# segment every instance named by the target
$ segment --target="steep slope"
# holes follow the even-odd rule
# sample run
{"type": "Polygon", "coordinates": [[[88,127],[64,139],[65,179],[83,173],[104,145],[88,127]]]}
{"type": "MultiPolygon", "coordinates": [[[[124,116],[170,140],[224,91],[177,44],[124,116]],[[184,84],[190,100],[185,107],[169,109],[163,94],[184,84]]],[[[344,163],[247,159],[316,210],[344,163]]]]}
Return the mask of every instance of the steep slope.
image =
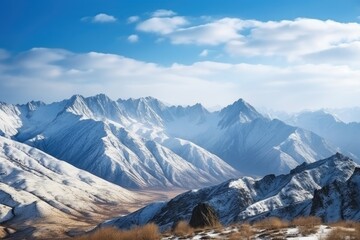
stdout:
{"type": "Polygon", "coordinates": [[[360,221],[360,168],[356,168],[352,176],[345,182],[340,182],[336,181],[330,184],[325,186],[320,189],[315,191],[314,196],[312,203],[311,214],[321,217],[324,221],[329,222],[335,222],[341,220],[347,220],[360,221]]]}
{"type": "Polygon", "coordinates": [[[335,147],[329,146],[327,142],[316,134],[297,127],[290,126],[278,120],[270,120],[259,113],[249,104],[241,99],[218,112],[210,113],[200,104],[185,107],[181,106],[169,106],[151,97],[113,101],[103,94],[87,98],[77,95],[67,100],[47,105],[39,102],[16,106],[0,104],[0,129],[4,135],[38,148],[56,157],[107,180],[125,187],[136,188],[154,187],[159,188],[176,186],[177,187],[195,188],[216,184],[230,178],[238,177],[240,172],[245,175],[262,176],[271,173],[279,174],[284,173],[304,162],[310,163],[329,156],[335,152],[335,147]]]}
{"type": "Polygon", "coordinates": [[[270,173],[280,174],[286,172],[295,167],[303,162],[313,162],[319,159],[332,155],[335,151],[326,141],[314,133],[295,127],[290,126],[279,120],[269,120],[256,111],[251,105],[241,99],[218,112],[208,114],[203,121],[192,121],[185,117],[179,118],[171,122],[167,123],[167,132],[171,135],[189,140],[208,150],[223,159],[233,167],[247,175],[263,176],[270,173]],[[178,125],[187,127],[180,128],[179,129],[178,125]]]}
{"type": "MultiPolygon", "coordinates": [[[[65,162],[58,160],[39,150],[18,142],[0,136],[0,223],[16,227],[17,230],[22,231],[29,228],[36,229],[38,224],[44,225],[48,224],[61,227],[68,224],[76,224],[77,219],[81,222],[92,219],[102,219],[111,212],[125,213],[129,210],[137,206],[135,201],[148,201],[147,197],[136,194],[101,179],[87,172],[80,170],[65,162]],[[31,227],[28,225],[31,221],[31,227]]],[[[40,232],[52,228],[49,226],[45,226],[40,232]]]]}
{"type": "Polygon", "coordinates": [[[192,210],[197,204],[205,202],[215,209],[222,223],[227,224],[240,221],[250,221],[269,216],[277,216],[286,219],[291,219],[300,215],[309,215],[311,208],[311,202],[313,198],[314,191],[334,182],[334,181],[345,182],[353,175],[357,166],[354,161],[340,154],[337,154],[329,158],[309,164],[304,163],[296,168],[286,175],[269,175],[260,180],[256,180],[252,178],[246,177],[225,182],[219,185],[198,190],[193,190],[180,195],[168,202],[163,202],[150,205],[132,214],[105,222],[102,226],[116,226],[122,228],[127,228],[133,225],[140,225],[149,222],[154,222],[160,225],[164,229],[168,228],[178,221],[184,219],[188,221],[190,218],[192,210]]]}
{"type": "Polygon", "coordinates": [[[359,146],[360,138],[360,123],[353,122],[351,123],[345,123],[343,122],[335,116],[323,110],[311,112],[303,112],[294,116],[287,120],[288,123],[311,131],[326,139],[326,140],[334,145],[339,147],[345,152],[350,155],[356,160],[360,160],[360,150],[359,146]]]}
{"type": "Polygon", "coordinates": [[[347,123],[355,122],[359,123],[360,121],[360,107],[354,107],[350,108],[345,108],[329,109],[325,109],[325,111],[337,116],[344,122],[347,123]]]}
{"type": "Polygon", "coordinates": [[[163,120],[158,116],[165,107],[157,100],[152,98],[140,99],[134,102],[129,100],[120,104],[101,94],[93,97],[85,98],[79,95],[74,96],[68,100],[48,105],[41,105],[29,113],[29,109],[23,106],[11,106],[16,110],[13,115],[19,119],[19,126],[12,124],[16,132],[12,137],[42,150],[79,168],[83,169],[109,181],[128,188],[164,188],[171,187],[192,188],[216,184],[227,179],[239,176],[239,173],[219,158],[194,144],[192,146],[191,154],[177,154],[161,143],[168,138],[160,127],[163,120]],[[209,163],[214,163],[209,167],[205,167],[209,163]]]}

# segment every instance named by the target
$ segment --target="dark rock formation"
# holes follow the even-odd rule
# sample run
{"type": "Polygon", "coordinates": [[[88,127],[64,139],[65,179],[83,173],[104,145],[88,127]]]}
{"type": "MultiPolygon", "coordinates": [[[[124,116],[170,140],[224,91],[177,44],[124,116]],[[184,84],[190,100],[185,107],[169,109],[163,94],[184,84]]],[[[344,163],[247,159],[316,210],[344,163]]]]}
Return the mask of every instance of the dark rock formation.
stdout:
{"type": "Polygon", "coordinates": [[[212,207],[205,203],[200,203],[193,209],[191,218],[189,223],[191,227],[196,228],[212,227],[220,225],[218,217],[215,211],[212,207]]]}

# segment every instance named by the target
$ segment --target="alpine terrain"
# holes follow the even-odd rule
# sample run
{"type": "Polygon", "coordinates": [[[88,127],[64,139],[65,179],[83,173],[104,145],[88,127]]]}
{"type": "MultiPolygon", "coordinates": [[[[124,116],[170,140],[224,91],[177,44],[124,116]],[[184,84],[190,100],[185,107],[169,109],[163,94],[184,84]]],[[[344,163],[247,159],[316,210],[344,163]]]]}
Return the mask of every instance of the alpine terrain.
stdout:
{"type": "Polygon", "coordinates": [[[76,168],[68,163],[59,160],[35,148],[0,136],[0,222],[2,226],[15,227],[17,232],[13,237],[27,236],[38,237],[62,236],[66,230],[73,229],[86,226],[86,222],[93,223],[110,216],[116,212],[123,214],[127,213],[141,206],[141,202],[148,202],[152,200],[148,195],[134,193],[114,184],[110,183],[87,172],[76,168]]]}
{"type": "Polygon", "coordinates": [[[207,203],[215,210],[222,224],[228,224],[238,222],[250,222],[273,216],[289,220],[299,216],[306,216],[313,215],[318,216],[328,222],[343,220],[360,220],[360,190],[359,165],[349,158],[338,153],[329,158],[312,163],[304,163],[284,175],[268,175],[259,180],[249,177],[244,177],[234,180],[230,180],[216,186],[186,192],[167,202],[154,203],[129,215],[104,222],[101,226],[115,226],[121,228],[129,228],[135,225],[143,225],[150,222],[156,223],[163,229],[168,229],[181,220],[189,221],[194,207],[201,203],[207,203]]]}
{"type": "Polygon", "coordinates": [[[284,173],[304,162],[310,163],[329,156],[335,152],[335,147],[330,146],[325,140],[312,132],[288,125],[281,121],[268,119],[256,111],[252,106],[241,99],[217,112],[209,112],[200,104],[185,107],[181,106],[169,106],[152,97],[113,101],[103,94],[90,97],[77,95],[65,100],[48,104],[33,101],[23,105],[0,103],[0,131],[1,135],[37,148],[51,155],[113,183],[129,188],[168,188],[172,187],[195,188],[217,184],[228,179],[246,175],[262,176],[271,173],[284,173]]]}

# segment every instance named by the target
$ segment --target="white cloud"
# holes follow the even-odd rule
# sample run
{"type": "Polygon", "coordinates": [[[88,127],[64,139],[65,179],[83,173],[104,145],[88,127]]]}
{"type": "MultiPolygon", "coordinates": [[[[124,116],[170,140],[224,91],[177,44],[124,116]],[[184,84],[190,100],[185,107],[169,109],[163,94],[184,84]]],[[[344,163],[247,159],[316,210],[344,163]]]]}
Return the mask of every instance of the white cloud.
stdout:
{"type": "Polygon", "coordinates": [[[169,17],[177,15],[175,14],[177,13],[171,10],[161,9],[160,9],[156,10],[156,11],[152,13],[152,17],[169,17]]]}
{"type": "Polygon", "coordinates": [[[177,17],[154,17],[146,20],[138,24],[136,28],[140,31],[147,32],[162,34],[164,35],[172,32],[176,29],[187,24],[188,24],[188,22],[184,17],[180,17],[176,16],[177,17]]]}
{"type": "Polygon", "coordinates": [[[139,21],[140,19],[140,17],[138,16],[130,16],[127,20],[128,23],[134,23],[139,21]]]}
{"type": "Polygon", "coordinates": [[[139,38],[138,35],[133,34],[129,36],[127,37],[129,38],[127,38],[130,43],[134,43],[138,42],[139,38]]]}
{"type": "Polygon", "coordinates": [[[202,51],[201,52],[199,55],[201,57],[207,57],[209,53],[210,52],[206,49],[205,49],[202,51]]]}
{"type": "Polygon", "coordinates": [[[80,20],[87,22],[92,21],[90,22],[97,23],[109,23],[117,21],[117,19],[113,16],[104,13],[100,13],[92,17],[84,17],[80,20]]]}
{"type": "Polygon", "coordinates": [[[199,25],[185,28],[178,28],[173,31],[168,37],[170,38],[172,43],[177,44],[186,44],[209,45],[215,45],[224,44],[232,40],[235,40],[241,38],[238,31],[242,29],[245,22],[241,20],[237,19],[229,18],[225,18],[220,20],[209,23],[203,25],[199,25]]]}
{"type": "Polygon", "coordinates": [[[239,98],[243,98],[256,106],[265,106],[273,109],[294,110],[299,110],[303,108],[338,107],[349,107],[357,105],[360,101],[360,69],[347,66],[337,66],[326,64],[295,64],[284,67],[255,64],[234,64],[206,61],[199,62],[189,65],[174,64],[169,67],[143,62],[117,55],[92,52],[79,54],[59,49],[52,49],[36,48],[0,61],[0,85],[0,101],[23,102],[33,99],[52,101],[63,99],[77,93],[88,96],[103,92],[115,99],[131,97],[153,96],[173,104],[190,104],[201,102],[208,106],[229,104],[239,98]]]}
{"type": "Polygon", "coordinates": [[[325,21],[314,19],[304,19],[300,18],[293,21],[284,20],[282,21],[257,22],[248,30],[250,31],[247,35],[243,35],[240,39],[232,41],[227,44],[227,49],[229,53],[237,55],[256,56],[281,56],[291,60],[300,60],[304,55],[311,54],[338,47],[342,44],[360,40],[360,25],[356,23],[341,23],[329,20],[325,21]]]}
{"type": "MultiPolygon", "coordinates": [[[[176,22],[174,18],[151,18],[139,24],[137,29],[146,32],[151,32],[159,34],[168,39],[174,44],[189,44],[204,46],[208,45],[215,46],[223,46],[227,54],[235,56],[264,58],[279,57],[291,62],[296,61],[304,62],[310,59],[309,55],[325,56],[326,52],[336,52],[343,55],[351,55],[353,59],[358,56],[357,43],[360,42],[360,23],[342,23],[331,20],[322,21],[324,20],[300,18],[293,20],[269,21],[265,22],[254,20],[245,20],[237,18],[224,18],[216,20],[210,19],[209,22],[202,24],[192,24],[183,17],[177,15],[176,22]]],[[[330,61],[322,57],[321,61],[330,61]]]]}

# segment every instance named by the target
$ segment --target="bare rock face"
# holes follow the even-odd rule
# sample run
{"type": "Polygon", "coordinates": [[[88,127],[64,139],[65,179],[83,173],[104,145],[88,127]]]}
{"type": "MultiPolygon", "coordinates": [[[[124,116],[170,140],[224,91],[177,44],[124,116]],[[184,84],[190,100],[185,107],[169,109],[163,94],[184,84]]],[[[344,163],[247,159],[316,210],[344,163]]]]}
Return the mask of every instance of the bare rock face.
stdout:
{"type": "Polygon", "coordinates": [[[219,220],[217,215],[214,209],[209,205],[205,203],[200,203],[193,209],[191,218],[189,223],[191,227],[195,228],[212,227],[219,225],[219,220]]]}

